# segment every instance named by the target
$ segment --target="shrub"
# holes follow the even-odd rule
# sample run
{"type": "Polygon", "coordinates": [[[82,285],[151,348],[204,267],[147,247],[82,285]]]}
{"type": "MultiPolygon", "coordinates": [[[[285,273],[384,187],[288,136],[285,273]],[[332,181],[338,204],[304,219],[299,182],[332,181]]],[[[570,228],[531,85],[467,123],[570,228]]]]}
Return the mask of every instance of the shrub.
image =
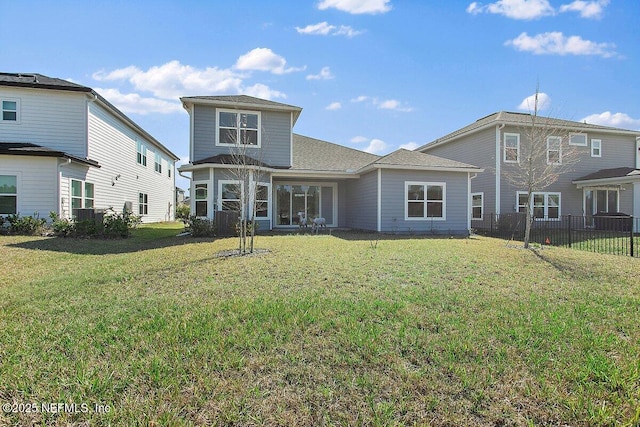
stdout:
{"type": "Polygon", "coordinates": [[[50,212],[49,216],[51,220],[51,225],[54,235],[58,236],[65,237],[75,234],[75,223],[67,218],[60,218],[58,214],[54,212],[50,212]]]}
{"type": "Polygon", "coordinates": [[[186,204],[182,203],[180,203],[176,208],[176,218],[184,221],[188,221],[190,217],[190,206],[186,204]]]}
{"type": "Polygon", "coordinates": [[[9,215],[6,219],[10,225],[9,230],[10,233],[25,235],[36,235],[41,234],[45,231],[46,219],[40,218],[37,212],[32,216],[21,216],[18,214],[9,215]]]}
{"type": "Polygon", "coordinates": [[[141,217],[129,213],[117,214],[114,212],[104,216],[102,233],[104,237],[110,238],[121,237],[128,237],[131,235],[131,231],[136,228],[141,222],[141,217]]]}
{"type": "Polygon", "coordinates": [[[187,228],[191,233],[193,237],[215,237],[217,233],[217,226],[214,220],[205,219],[194,216],[190,216],[187,224],[187,228]]]}
{"type": "Polygon", "coordinates": [[[71,220],[64,218],[60,218],[55,212],[51,212],[49,216],[52,220],[52,228],[55,235],[65,237],[69,236],[80,237],[115,238],[121,237],[125,238],[131,236],[131,231],[137,227],[141,222],[141,217],[129,213],[117,214],[111,208],[111,212],[105,215],[100,221],[100,215],[94,219],[90,219],[79,221],[71,220]]]}

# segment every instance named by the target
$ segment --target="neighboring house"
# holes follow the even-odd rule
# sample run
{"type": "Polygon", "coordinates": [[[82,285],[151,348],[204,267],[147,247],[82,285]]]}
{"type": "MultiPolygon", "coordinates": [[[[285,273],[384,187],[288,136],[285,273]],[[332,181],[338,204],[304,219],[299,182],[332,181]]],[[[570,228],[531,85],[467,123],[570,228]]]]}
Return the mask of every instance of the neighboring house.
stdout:
{"type": "Polygon", "coordinates": [[[125,203],[146,222],[173,220],[175,208],[175,161],[179,158],[102,97],[90,88],[66,81],[37,74],[0,73],[0,215],[14,214],[47,216],[51,210],[63,217],[71,217],[75,208],[113,209],[121,213],[125,203]]]}
{"type": "MultiPolygon", "coordinates": [[[[548,187],[534,194],[533,214],[541,220],[558,221],[562,215],[585,216],[585,227],[593,226],[593,214],[604,212],[620,212],[640,217],[640,132],[571,121],[538,117],[539,125],[554,128],[563,141],[552,136],[547,140],[547,158],[562,161],[563,151],[572,150],[578,158],[576,163],[562,174],[557,181],[548,187]]],[[[485,170],[471,181],[473,223],[479,224],[487,214],[501,214],[524,211],[526,200],[526,188],[515,188],[504,178],[510,169],[520,167],[520,145],[526,136],[525,128],[531,125],[531,115],[519,113],[497,112],[419,148],[418,151],[466,162],[472,162],[485,170]]]]}
{"type": "Polygon", "coordinates": [[[383,157],[292,133],[302,108],[242,95],[238,96],[205,96],[180,98],[190,115],[190,162],[180,167],[180,172],[191,172],[191,212],[198,216],[213,219],[217,211],[239,210],[241,193],[247,191],[258,200],[256,214],[261,230],[298,227],[301,214],[309,219],[323,217],[329,227],[344,227],[382,232],[399,232],[467,234],[471,224],[469,200],[471,178],[483,170],[468,164],[401,149],[383,157]],[[249,182],[240,182],[234,171],[233,152],[243,154],[244,163],[253,171],[249,182]]]}

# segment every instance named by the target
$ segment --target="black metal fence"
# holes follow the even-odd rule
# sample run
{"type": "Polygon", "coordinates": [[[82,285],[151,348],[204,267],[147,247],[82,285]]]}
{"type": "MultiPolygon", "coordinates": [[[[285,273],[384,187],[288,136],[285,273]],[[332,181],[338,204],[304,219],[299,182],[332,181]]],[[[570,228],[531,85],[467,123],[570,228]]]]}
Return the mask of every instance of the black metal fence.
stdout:
{"type": "MultiPolygon", "coordinates": [[[[557,219],[534,218],[530,235],[530,242],[545,245],[559,246],[601,253],[640,257],[640,233],[634,231],[640,231],[640,218],[636,218],[626,215],[616,215],[603,214],[586,217],[580,216],[564,215],[557,219]]],[[[472,225],[474,231],[478,234],[520,241],[524,240],[526,217],[525,213],[487,214],[483,220],[473,220],[472,225]]]]}

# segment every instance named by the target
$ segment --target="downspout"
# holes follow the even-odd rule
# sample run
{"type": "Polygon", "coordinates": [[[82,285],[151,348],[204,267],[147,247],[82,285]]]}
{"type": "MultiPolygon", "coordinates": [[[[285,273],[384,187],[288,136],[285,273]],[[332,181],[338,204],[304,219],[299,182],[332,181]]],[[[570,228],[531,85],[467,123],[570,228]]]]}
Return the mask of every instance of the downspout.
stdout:
{"type": "Polygon", "coordinates": [[[381,172],[382,168],[378,168],[377,183],[377,231],[381,233],[381,206],[382,202],[381,185],[382,181],[381,172]]]}
{"type": "Polygon", "coordinates": [[[636,148],[635,167],[636,169],[640,169],[640,137],[636,137],[636,148]]]}
{"type": "MultiPolygon", "coordinates": [[[[66,165],[71,164],[71,159],[67,159],[63,162],[59,162],[57,168],[57,172],[58,176],[56,184],[56,192],[58,196],[58,215],[61,219],[63,216],[63,210],[64,204],[61,192],[61,186],[62,172],[61,168],[66,165]]],[[[70,200],[67,200],[68,205],[70,206],[70,200]]]]}
{"type": "Polygon", "coordinates": [[[472,208],[473,210],[472,201],[472,191],[471,180],[477,177],[477,173],[474,173],[472,177],[471,172],[468,172],[468,214],[467,212],[468,218],[467,217],[468,228],[467,226],[470,235],[471,234],[472,216],[472,208]]]}
{"type": "Polygon", "coordinates": [[[501,212],[501,150],[500,148],[501,144],[500,131],[505,127],[505,123],[496,126],[496,135],[495,156],[496,160],[495,175],[495,214],[499,215],[501,212]]]}

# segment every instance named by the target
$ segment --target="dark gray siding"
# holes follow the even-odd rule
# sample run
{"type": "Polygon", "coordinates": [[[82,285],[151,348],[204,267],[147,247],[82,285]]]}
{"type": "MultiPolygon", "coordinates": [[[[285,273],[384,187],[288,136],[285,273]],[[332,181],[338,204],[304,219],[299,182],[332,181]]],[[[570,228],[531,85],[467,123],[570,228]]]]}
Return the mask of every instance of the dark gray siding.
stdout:
{"type": "MultiPolygon", "coordinates": [[[[272,166],[291,166],[291,114],[287,112],[269,112],[261,112],[261,148],[247,148],[247,155],[252,157],[272,166]]],[[[216,146],[216,108],[211,106],[195,105],[193,113],[193,128],[194,148],[192,161],[196,161],[220,154],[227,154],[233,151],[233,147],[223,146],[216,146]]]]}
{"type": "Polygon", "coordinates": [[[377,189],[378,171],[373,171],[361,176],[358,180],[347,182],[347,194],[348,194],[346,226],[350,228],[377,231],[377,189]]]}
{"type": "Polygon", "coordinates": [[[446,234],[468,234],[468,174],[461,172],[406,171],[402,170],[394,170],[382,169],[382,203],[381,226],[383,232],[421,232],[446,234]],[[446,220],[405,220],[405,185],[406,181],[429,182],[444,182],[446,186],[445,202],[446,210],[446,220]]]}

